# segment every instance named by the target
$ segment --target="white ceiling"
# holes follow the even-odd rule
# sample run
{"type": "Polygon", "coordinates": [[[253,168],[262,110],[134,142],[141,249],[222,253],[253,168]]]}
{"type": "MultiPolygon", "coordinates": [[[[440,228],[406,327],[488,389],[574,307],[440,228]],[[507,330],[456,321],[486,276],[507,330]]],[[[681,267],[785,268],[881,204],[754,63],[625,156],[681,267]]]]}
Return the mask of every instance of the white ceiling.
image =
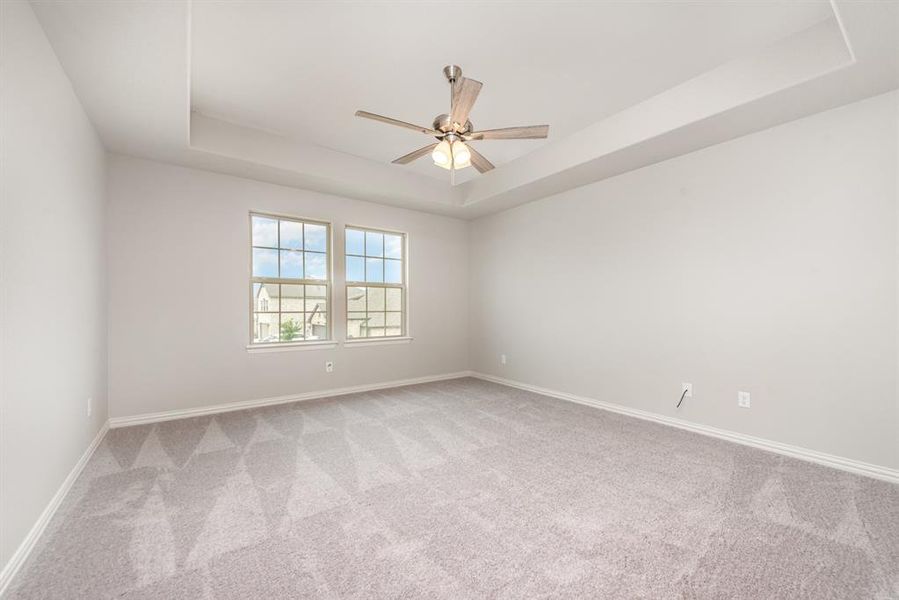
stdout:
{"type": "Polygon", "coordinates": [[[31,0],[35,10],[92,121],[110,150],[288,185],[470,218],[606,177],[798,117],[899,87],[899,3],[862,0],[663,2],[232,2],[172,0],[31,0]],[[430,142],[424,135],[352,117],[359,108],[426,125],[448,106],[448,89],[440,69],[448,63],[460,63],[466,74],[485,83],[471,118],[477,128],[550,123],[549,140],[483,141],[476,145],[498,168],[482,176],[468,168],[453,188],[445,172],[422,159],[407,168],[389,164],[392,159],[430,142]]]}
{"type": "MultiPolygon", "coordinates": [[[[193,107],[204,114],[384,163],[433,141],[425,135],[352,117],[359,108],[429,127],[437,114],[448,112],[449,88],[441,67],[458,63],[467,75],[485,84],[471,117],[476,129],[550,123],[552,139],[559,139],[742,54],[813,25],[830,15],[828,2],[703,2],[681,3],[591,2],[563,3],[544,2],[498,3],[342,3],[237,1],[194,3],[191,22],[191,97],[193,107]],[[443,13],[462,26],[439,26],[443,13]]],[[[476,142],[476,146],[498,167],[547,143],[541,140],[507,140],[476,142]]],[[[403,168],[446,181],[449,174],[424,158],[403,168]]],[[[478,176],[474,169],[466,169],[456,181],[478,176]]]]}

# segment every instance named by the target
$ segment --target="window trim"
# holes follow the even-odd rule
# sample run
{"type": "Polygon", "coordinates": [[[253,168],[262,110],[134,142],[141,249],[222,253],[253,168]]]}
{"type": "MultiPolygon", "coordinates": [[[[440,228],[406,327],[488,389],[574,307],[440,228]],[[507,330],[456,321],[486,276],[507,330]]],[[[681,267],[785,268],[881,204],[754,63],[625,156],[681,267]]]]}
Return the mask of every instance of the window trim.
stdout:
{"type": "Polygon", "coordinates": [[[351,348],[362,346],[379,345],[398,345],[412,342],[414,338],[410,336],[385,336],[383,337],[361,338],[352,338],[348,339],[343,342],[344,347],[351,348]]]}
{"type": "MultiPolygon", "coordinates": [[[[248,216],[249,285],[248,290],[249,303],[248,342],[246,347],[248,351],[271,351],[308,346],[332,346],[337,344],[334,333],[333,290],[333,226],[332,221],[264,211],[250,210],[248,216]],[[313,280],[305,278],[305,263],[304,265],[304,279],[291,279],[264,277],[255,277],[253,273],[253,216],[326,226],[326,280],[313,280]],[[293,340],[282,342],[254,342],[254,307],[253,287],[255,283],[267,284],[306,285],[326,286],[327,339],[304,340],[293,340]]],[[[280,247],[280,224],[278,230],[280,247]]],[[[305,313],[305,294],[304,296],[304,315],[305,313]]],[[[278,315],[282,312],[279,305],[278,315]]]]}
{"type": "Polygon", "coordinates": [[[352,345],[401,343],[413,340],[410,324],[411,306],[409,290],[410,286],[410,234],[405,231],[395,230],[345,223],[343,230],[343,245],[342,249],[344,274],[344,344],[352,345]],[[402,284],[394,284],[380,282],[350,281],[346,271],[347,256],[360,256],[355,254],[348,254],[346,250],[346,233],[348,229],[360,230],[364,232],[369,232],[402,236],[402,271],[402,284]],[[401,289],[402,306],[401,331],[400,335],[392,336],[364,337],[352,338],[348,336],[349,310],[349,287],[370,287],[397,288],[401,289]]]}
{"type": "Polygon", "coordinates": [[[324,350],[336,348],[340,343],[334,340],[326,341],[311,340],[307,341],[296,342],[292,341],[288,342],[246,344],[246,349],[250,354],[306,350],[324,350]]]}

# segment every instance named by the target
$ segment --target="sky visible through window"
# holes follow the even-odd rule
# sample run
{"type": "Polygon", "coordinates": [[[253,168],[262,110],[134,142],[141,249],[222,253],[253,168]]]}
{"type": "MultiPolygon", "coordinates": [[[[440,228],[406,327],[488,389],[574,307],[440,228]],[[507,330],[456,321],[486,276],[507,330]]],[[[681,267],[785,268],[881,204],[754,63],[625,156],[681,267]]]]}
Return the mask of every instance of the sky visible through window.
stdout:
{"type": "Polygon", "coordinates": [[[252,219],[253,277],[322,280],[327,279],[327,226],[313,223],[304,223],[254,215],[252,219]]]}
{"type": "Polygon", "coordinates": [[[403,284],[403,235],[346,228],[346,280],[350,282],[363,282],[403,284]]]}

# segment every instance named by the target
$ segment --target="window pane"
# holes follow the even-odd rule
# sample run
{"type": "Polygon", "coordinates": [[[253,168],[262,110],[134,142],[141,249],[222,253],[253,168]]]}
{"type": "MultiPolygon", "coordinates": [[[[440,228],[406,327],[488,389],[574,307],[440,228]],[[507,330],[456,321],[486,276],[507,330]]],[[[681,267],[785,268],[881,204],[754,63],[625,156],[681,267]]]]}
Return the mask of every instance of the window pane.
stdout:
{"type": "Polygon", "coordinates": [[[303,311],[303,285],[281,285],[281,310],[286,311],[303,311]]]}
{"type": "Polygon", "coordinates": [[[366,337],[366,329],[367,315],[363,312],[347,312],[347,334],[348,338],[366,337]]]}
{"type": "Polygon", "coordinates": [[[383,248],[384,238],[383,234],[372,232],[366,232],[366,243],[365,250],[366,256],[383,257],[383,248]]]}
{"type": "Polygon", "coordinates": [[[365,279],[364,273],[365,259],[361,257],[347,256],[346,259],[346,281],[364,281],[365,279]]]}
{"type": "Polygon", "coordinates": [[[327,277],[326,254],[315,252],[305,252],[305,278],[310,279],[325,280],[327,277]]]}
{"type": "Polygon", "coordinates": [[[385,313],[368,313],[368,337],[383,337],[385,333],[385,313]]]}
{"type": "Polygon", "coordinates": [[[366,258],[366,277],[365,281],[370,282],[384,282],[384,272],[383,274],[384,266],[384,260],[379,258],[366,258]]]}
{"type": "Polygon", "coordinates": [[[306,340],[324,340],[328,339],[327,313],[320,311],[313,315],[308,313],[306,315],[306,340]]]}
{"type": "Polygon", "coordinates": [[[306,319],[307,323],[311,323],[314,325],[326,325],[327,299],[327,286],[309,285],[306,288],[306,298],[305,303],[306,319]]]}
{"type": "Polygon", "coordinates": [[[360,287],[347,287],[347,311],[366,311],[366,288],[360,287]]]}
{"type": "Polygon", "coordinates": [[[322,303],[326,305],[327,301],[327,286],[321,285],[307,285],[305,290],[306,300],[314,300],[322,303]]]}
{"type": "Polygon", "coordinates": [[[351,229],[345,229],[346,239],[346,254],[351,254],[360,256],[364,255],[364,232],[359,230],[351,229]]]}
{"type": "Polygon", "coordinates": [[[265,249],[253,248],[253,275],[256,277],[278,277],[278,251],[265,249]]]}
{"type": "Polygon", "coordinates": [[[384,260],[386,265],[385,272],[385,282],[390,283],[402,283],[402,261],[396,260],[388,260],[384,260]]]}
{"type": "Polygon", "coordinates": [[[261,284],[257,283],[253,285],[253,297],[254,311],[259,312],[277,312],[280,310],[279,305],[279,286],[276,284],[261,284]]]}
{"type": "Polygon", "coordinates": [[[401,336],[403,331],[399,328],[391,327],[387,327],[385,331],[385,335],[388,336],[401,336]]]}
{"type": "Polygon", "coordinates": [[[385,313],[381,312],[374,313],[370,312],[366,314],[368,314],[368,325],[373,332],[376,329],[383,329],[385,325],[385,313]]]}
{"type": "Polygon", "coordinates": [[[402,327],[402,313],[398,312],[387,312],[386,315],[386,325],[389,327],[402,327]]]}
{"type": "Polygon", "coordinates": [[[304,338],[303,313],[282,313],[280,323],[280,342],[301,340],[304,338]]]}
{"type": "Polygon", "coordinates": [[[389,258],[402,259],[402,236],[385,234],[384,237],[384,244],[385,256],[389,258]]]}
{"type": "Polygon", "coordinates": [[[270,218],[257,216],[252,216],[252,245],[273,248],[278,248],[278,220],[270,218]]]}
{"type": "Polygon", "coordinates": [[[402,311],[402,290],[398,288],[387,288],[386,293],[386,309],[390,311],[402,311]]]}
{"type": "Polygon", "coordinates": [[[302,249],[303,245],[302,230],[302,223],[282,220],[280,223],[280,247],[291,249],[302,249]]]}
{"type": "Polygon", "coordinates": [[[369,312],[376,311],[385,311],[385,289],[378,287],[369,287],[367,291],[367,309],[369,312]]]}
{"type": "Polygon", "coordinates": [[[279,315],[276,313],[269,313],[267,314],[254,314],[254,324],[253,343],[270,343],[279,341],[279,315]]]}
{"type": "Polygon", "coordinates": [[[305,249],[314,251],[323,252],[327,251],[327,227],[323,225],[319,225],[306,223],[305,226],[305,249]]]}
{"type": "Polygon", "coordinates": [[[327,309],[325,300],[320,298],[312,298],[306,297],[306,305],[307,319],[313,313],[324,313],[327,309]]]}
{"type": "Polygon", "coordinates": [[[303,279],[303,253],[298,251],[282,250],[280,253],[280,278],[303,279]]]}

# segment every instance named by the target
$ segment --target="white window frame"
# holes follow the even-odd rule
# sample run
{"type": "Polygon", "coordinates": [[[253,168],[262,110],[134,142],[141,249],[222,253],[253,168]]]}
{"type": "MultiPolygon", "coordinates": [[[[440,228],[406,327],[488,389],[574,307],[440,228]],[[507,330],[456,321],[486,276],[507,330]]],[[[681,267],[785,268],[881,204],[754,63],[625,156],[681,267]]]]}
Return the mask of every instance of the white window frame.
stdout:
{"type": "MultiPolygon", "coordinates": [[[[250,210],[248,217],[249,241],[249,282],[248,291],[249,297],[248,350],[270,350],[324,347],[337,346],[334,337],[333,284],[333,228],[331,222],[318,219],[260,211],[250,210]],[[273,219],[324,226],[326,230],[326,280],[305,279],[305,268],[303,279],[286,278],[256,277],[253,272],[253,216],[273,219]],[[255,333],[254,325],[255,302],[253,288],[256,283],[265,284],[308,285],[322,286],[326,287],[327,339],[268,342],[254,342],[255,333]]],[[[278,230],[278,249],[280,252],[280,224],[278,230]]],[[[305,313],[305,295],[304,297],[304,315],[305,313]]],[[[282,311],[279,304],[279,316],[282,311]]]]}
{"type": "MultiPolygon", "coordinates": [[[[345,224],[342,250],[344,266],[344,344],[349,346],[354,345],[369,345],[398,343],[412,340],[409,327],[410,318],[409,287],[409,236],[408,232],[351,224],[345,224]],[[401,272],[402,280],[401,284],[381,282],[356,281],[350,280],[346,268],[347,256],[361,257],[359,255],[347,253],[346,242],[346,232],[351,229],[361,231],[399,236],[402,238],[401,247],[401,272]],[[400,289],[402,306],[401,315],[401,331],[400,335],[365,337],[349,337],[349,287],[375,287],[400,289]]],[[[367,258],[379,258],[362,255],[363,261],[367,258]]],[[[365,245],[362,252],[365,253],[365,245]]],[[[385,316],[388,311],[384,310],[385,316]]]]}

